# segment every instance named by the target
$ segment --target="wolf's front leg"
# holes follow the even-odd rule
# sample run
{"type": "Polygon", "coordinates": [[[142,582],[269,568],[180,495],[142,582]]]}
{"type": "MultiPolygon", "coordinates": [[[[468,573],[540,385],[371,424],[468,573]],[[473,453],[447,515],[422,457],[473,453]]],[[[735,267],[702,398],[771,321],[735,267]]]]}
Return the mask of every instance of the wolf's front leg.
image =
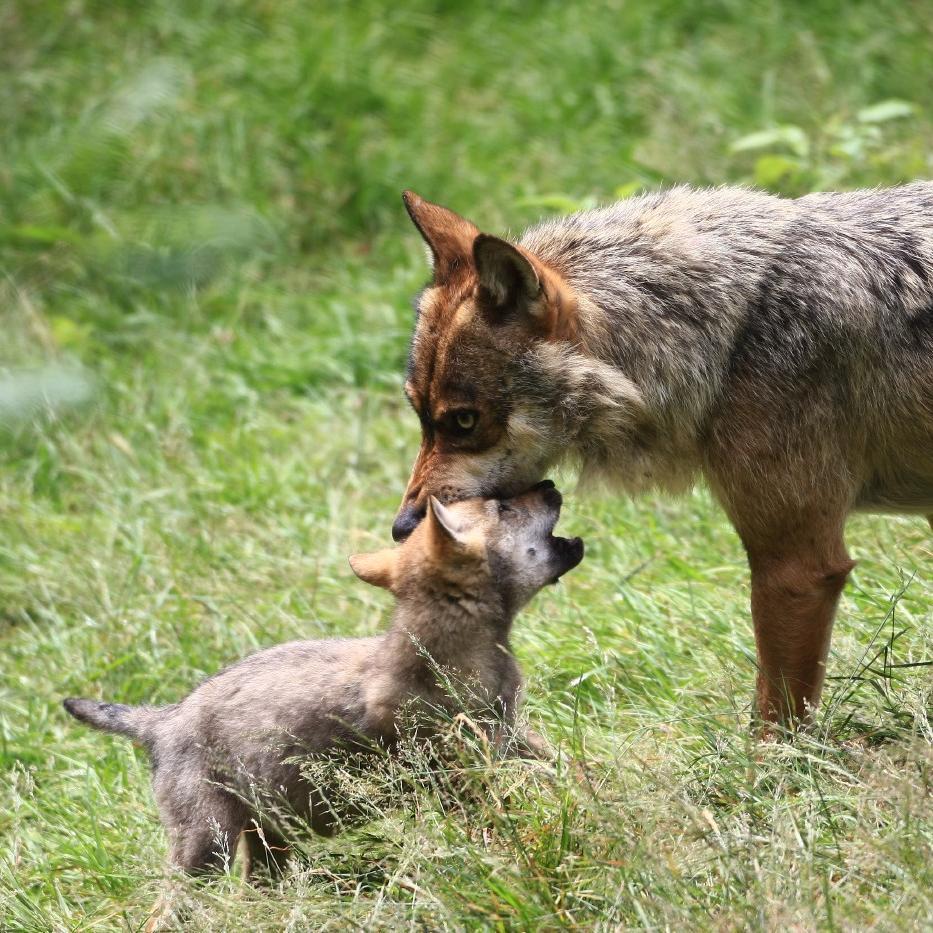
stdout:
{"type": "Polygon", "coordinates": [[[751,603],[759,667],[757,682],[757,714],[766,724],[808,719],[818,704],[824,678],[833,622],[840,594],[854,562],[849,559],[843,540],[844,515],[836,515],[828,522],[822,508],[808,515],[795,515],[792,520],[775,525],[771,533],[743,533],[751,569],[752,585],[751,603]]]}

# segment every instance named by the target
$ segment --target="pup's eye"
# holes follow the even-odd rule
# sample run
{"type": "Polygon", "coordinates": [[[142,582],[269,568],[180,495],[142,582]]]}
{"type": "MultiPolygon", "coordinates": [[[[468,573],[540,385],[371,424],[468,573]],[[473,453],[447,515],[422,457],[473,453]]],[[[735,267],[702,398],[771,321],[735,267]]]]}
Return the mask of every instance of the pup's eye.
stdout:
{"type": "Polygon", "coordinates": [[[453,418],[453,422],[457,430],[461,432],[468,433],[474,429],[478,421],[478,413],[472,410],[461,410],[454,413],[453,418]]]}
{"type": "Polygon", "coordinates": [[[504,513],[512,512],[514,510],[506,502],[500,501],[498,504],[498,510],[500,515],[504,513]]]}

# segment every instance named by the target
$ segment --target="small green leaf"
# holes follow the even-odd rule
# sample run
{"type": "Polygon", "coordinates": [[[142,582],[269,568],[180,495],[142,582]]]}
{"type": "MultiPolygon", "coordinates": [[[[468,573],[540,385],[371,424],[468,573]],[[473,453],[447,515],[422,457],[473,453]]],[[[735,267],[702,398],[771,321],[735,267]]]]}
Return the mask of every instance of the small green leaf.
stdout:
{"type": "Polygon", "coordinates": [[[618,199],[625,199],[641,192],[644,188],[644,184],[639,181],[631,181],[616,188],[613,195],[618,199]]]}
{"type": "Polygon", "coordinates": [[[863,123],[879,123],[911,116],[915,113],[916,108],[913,104],[907,101],[896,99],[889,99],[862,109],[857,114],[857,119],[863,123]]]}
{"type": "Polygon", "coordinates": [[[0,240],[23,245],[53,245],[60,242],[64,242],[76,244],[81,242],[82,238],[78,233],[63,226],[51,225],[39,226],[29,224],[0,229],[0,240]]]}
{"type": "Polygon", "coordinates": [[[809,140],[804,130],[795,125],[781,125],[744,136],[733,142],[729,149],[733,153],[737,153],[777,147],[785,147],[799,157],[805,157],[809,151],[809,140]]]}
{"type": "Polygon", "coordinates": [[[769,154],[760,157],[755,163],[754,178],[757,185],[768,188],[778,185],[782,181],[796,174],[801,167],[799,162],[786,156],[769,154]]]}
{"type": "Polygon", "coordinates": [[[50,328],[57,347],[64,349],[79,348],[85,345],[91,332],[91,327],[85,323],[79,323],[65,316],[55,315],[50,318],[50,328]]]}

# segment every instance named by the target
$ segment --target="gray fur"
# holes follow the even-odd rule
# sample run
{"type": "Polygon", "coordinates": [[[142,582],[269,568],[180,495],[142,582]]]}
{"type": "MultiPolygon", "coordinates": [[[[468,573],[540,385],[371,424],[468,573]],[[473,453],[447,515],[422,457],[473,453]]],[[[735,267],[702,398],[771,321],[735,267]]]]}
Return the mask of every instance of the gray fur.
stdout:
{"type": "MultiPolygon", "coordinates": [[[[584,465],[630,487],[682,488],[699,470],[717,471],[708,444],[728,421],[734,395],[760,391],[794,423],[790,440],[779,423],[771,443],[806,448],[806,434],[823,451],[827,434],[836,440],[840,462],[800,464],[803,469],[829,471],[834,481],[846,485],[852,506],[930,511],[933,499],[933,183],[920,182],[892,190],[818,194],[792,201],[742,189],[697,190],[678,188],[543,224],[528,231],[519,243],[563,275],[580,296],[582,356],[614,366],[638,391],[643,408],[626,425],[626,443],[618,443],[618,428],[609,427],[605,445],[575,445],[584,465]]],[[[567,361],[536,367],[532,358],[528,370],[545,384],[566,384],[567,361]]],[[[798,482],[790,481],[774,495],[795,496],[798,482]]],[[[760,452],[757,445],[743,454],[750,470],[760,452]]],[[[599,438],[601,426],[589,419],[584,427],[599,438]]],[[[582,427],[571,440],[586,439],[582,427]]]]}

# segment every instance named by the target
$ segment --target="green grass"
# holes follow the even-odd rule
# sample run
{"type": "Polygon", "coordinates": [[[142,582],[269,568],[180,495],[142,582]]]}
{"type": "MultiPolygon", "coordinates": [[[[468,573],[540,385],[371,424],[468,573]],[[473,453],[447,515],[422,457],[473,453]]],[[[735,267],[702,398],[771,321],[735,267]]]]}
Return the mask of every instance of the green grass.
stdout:
{"type": "MultiPolygon", "coordinates": [[[[0,786],[0,928],[15,930],[139,929],[158,890],[165,848],[140,751],[67,722],[58,701],[73,693],[135,701],[171,701],[228,661],[288,638],[373,633],[386,623],[388,601],[352,578],[345,555],[383,544],[417,444],[417,424],[400,397],[412,294],[426,278],[421,245],[398,200],[404,186],[461,209],[491,231],[513,230],[547,212],[670,182],[762,182],[784,193],[890,183],[933,174],[933,35],[930,3],[647,2],[572,4],[124,2],[10,3],[0,8],[0,126],[0,786]],[[42,365],[41,390],[61,403],[42,416],[11,388],[42,365]]],[[[528,676],[527,715],[565,754],[555,776],[512,765],[479,774],[486,802],[462,811],[431,791],[332,842],[305,841],[309,856],[269,895],[230,879],[189,890],[193,929],[450,928],[921,928],[933,923],[932,534],[920,520],[856,518],[848,536],[858,564],[837,622],[826,701],[815,734],[770,747],[754,744],[747,728],[754,667],[744,555],[725,519],[702,491],[678,501],[569,496],[563,526],[587,539],[588,559],[558,589],[542,594],[518,622],[516,648],[528,676]]]]}

